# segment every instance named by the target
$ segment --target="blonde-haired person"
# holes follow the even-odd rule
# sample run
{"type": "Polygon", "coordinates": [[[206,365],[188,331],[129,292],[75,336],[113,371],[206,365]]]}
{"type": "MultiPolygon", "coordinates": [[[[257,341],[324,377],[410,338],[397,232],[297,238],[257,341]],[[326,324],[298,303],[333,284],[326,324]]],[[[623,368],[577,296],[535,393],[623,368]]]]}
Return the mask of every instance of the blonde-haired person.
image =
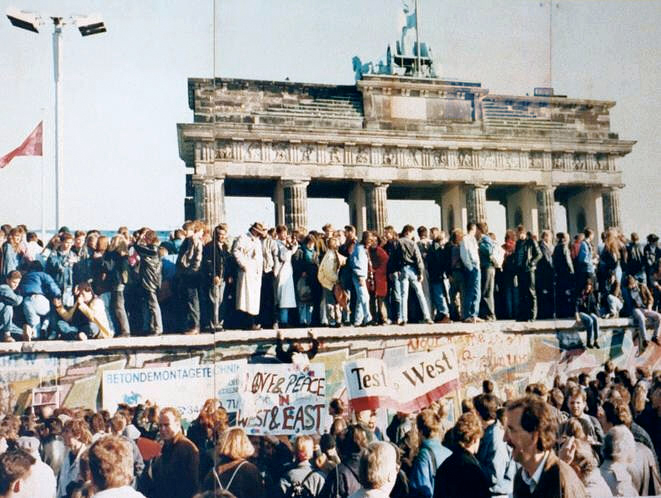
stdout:
{"type": "Polygon", "coordinates": [[[195,445],[182,433],[181,414],[175,407],[166,407],[160,410],[159,419],[159,434],[163,444],[161,454],[156,460],[152,467],[152,476],[153,490],[149,498],[189,498],[198,491],[199,481],[199,452],[195,445]]]}
{"type": "Polygon", "coordinates": [[[254,454],[255,450],[243,429],[239,427],[235,427],[226,430],[221,436],[217,447],[218,457],[218,463],[205,478],[202,486],[204,490],[223,489],[230,492],[237,498],[261,498],[264,494],[264,489],[259,470],[255,465],[247,460],[254,454]]]}
{"type": "Polygon", "coordinates": [[[71,482],[85,480],[81,474],[81,459],[87,448],[92,441],[92,435],[85,421],[81,419],[72,419],[65,423],[63,431],[63,437],[65,445],[68,450],[64,458],[58,475],[57,490],[57,497],[61,497],[66,496],[67,487],[71,482]]]}
{"type": "Polygon", "coordinates": [[[393,489],[397,478],[398,473],[397,456],[395,447],[391,443],[385,442],[377,441],[370,444],[366,449],[361,459],[360,466],[360,479],[363,487],[349,497],[353,498],[388,498],[393,489]]]}
{"type": "Polygon", "coordinates": [[[125,238],[121,235],[115,235],[111,240],[108,249],[103,257],[103,267],[110,293],[110,307],[118,329],[118,335],[125,337],[130,335],[129,321],[124,302],[124,290],[128,280],[130,268],[128,254],[128,245],[125,238]]]}
{"type": "Polygon", "coordinates": [[[131,486],[134,477],[132,452],[129,442],[124,438],[117,436],[106,436],[96,441],[88,450],[89,466],[94,493],[91,498],[144,498],[143,494],[135,490],[131,486]]]}
{"type": "Polygon", "coordinates": [[[437,410],[426,408],[419,413],[416,419],[416,425],[420,438],[420,444],[418,452],[413,462],[410,474],[410,489],[418,495],[429,498],[433,495],[434,485],[434,477],[439,466],[451,455],[451,451],[441,443],[444,435],[443,426],[443,421],[437,410]]]}
{"type": "Polygon", "coordinates": [[[318,496],[325,482],[325,478],[323,474],[312,466],[311,461],[314,456],[314,441],[312,437],[308,435],[301,435],[296,438],[294,446],[295,456],[295,462],[288,467],[280,481],[280,488],[285,497],[292,487],[302,486],[312,496],[318,496]]]}

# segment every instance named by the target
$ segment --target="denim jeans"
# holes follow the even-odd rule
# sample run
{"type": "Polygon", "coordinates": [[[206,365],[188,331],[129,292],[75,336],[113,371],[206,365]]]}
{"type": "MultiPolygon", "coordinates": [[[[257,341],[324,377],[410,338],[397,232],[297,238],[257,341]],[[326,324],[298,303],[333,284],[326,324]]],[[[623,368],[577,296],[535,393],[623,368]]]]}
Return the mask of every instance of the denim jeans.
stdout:
{"type": "Polygon", "coordinates": [[[644,348],[643,344],[643,340],[647,340],[646,321],[648,319],[652,320],[653,334],[652,338],[658,338],[661,327],[661,314],[651,310],[636,308],[632,310],[632,316],[638,332],[638,344],[639,352],[642,352],[644,348]]]}
{"type": "Polygon", "coordinates": [[[587,335],[586,345],[597,342],[599,335],[599,326],[598,319],[597,315],[593,313],[589,314],[583,312],[579,312],[579,315],[587,335]]]}
{"type": "Polygon", "coordinates": [[[459,269],[452,270],[450,281],[450,296],[449,300],[452,308],[452,319],[461,321],[463,313],[463,303],[465,292],[465,278],[463,270],[459,269]]]}
{"type": "Polygon", "coordinates": [[[143,313],[145,328],[152,334],[161,334],[163,331],[162,317],[160,305],[158,301],[157,293],[143,289],[142,288],[144,303],[143,313]]]}
{"type": "Polygon", "coordinates": [[[122,335],[130,335],[130,330],[127,312],[125,307],[124,292],[123,288],[120,290],[113,290],[110,294],[110,303],[112,311],[112,315],[117,326],[114,330],[122,335]]]}
{"type": "Polygon", "coordinates": [[[409,286],[412,286],[418,299],[423,315],[424,320],[430,320],[430,314],[421,283],[416,272],[413,267],[409,265],[405,265],[400,274],[400,279],[399,279],[401,288],[400,301],[400,307],[399,320],[408,321],[408,302],[409,286]]]}
{"type": "Polygon", "coordinates": [[[370,299],[366,284],[361,284],[359,278],[354,274],[352,278],[356,296],[356,302],[354,322],[354,326],[358,326],[372,322],[369,306],[370,299]]]}
{"type": "Polygon", "coordinates": [[[297,305],[299,317],[299,321],[300,325],[305,326],[310,325],[312,319],[313,303],[300,303],[297,305]]]}
{"type": "Polygon", "coordinates": [[[390,318],[393,322],[397,321],[400,313],[401,293],[401,286],[398,271],[389,275],[390,280],[389,291],[389,310],[390,318]]]}
{"type": "Polygon", "coordinates": [[[466,269],[464,272],[465,282],[465,293],[463,303],[463,318],[465,319],[478,317],[480,298],[481,300],[480,284],[481,276],[479,267],[476,267],[471,270],[466,269]]]}
{"type": "Polygon", "coordinates": [[[495,276],[495,267],[491,266],[484,268],[481,272],[481,313],[484,319],[495,319],[495,303],[494,298],[495,276]]]}
{"type": "Polygon", "coordinates": [[[430,283],[431,300],[436,314],[446,316],[444,317],[449,317],[449,310],[448,305],[446,301],[445,288],[444,282],[442,280],[441,282],[430,283]]]}
{"type": "Polygon", "coordinates": [[[51,308],[49,300],[44,295],[38,294],[34,294],[25,297],[22,306],[25,322],[32,327],[34,334],[34,339],[38,340],[46,338],[48,325],[55,322],[54,312],[51,308]]]}
{"type": "Polygon", "coordinates": [[[278,317],[279,325],[282,326],[287,326],[289,323],[289,308],[279,308],[278,311],[278,317]]]}
{"type": "Polygon", "coordinates": [[[226,307],[225,290],[226,286],[224,281],[221,281],[221,283],[217,285],[212,284],[210,287],[202,287],[202,294],[204,306],[200,309],[205,311],[201,315],[203,318],[202,327],[211,329],[219,326],[223,323],[226,313],[226,307]]]}
{"type": "MultiPolygon", "coordinates": [[[[329,325],[333,326],[342,321],[342,316],[341,311],[338,305],[337,305],[335,297],[332,290],[327,289],[323,287],[323,294],[322,305],[324,305],[326,310],[325,313],[326,318],[329,325]]],[[[323,317],[322,320],[323,323],[323,317]]]]}
{"type": "Polygon", "coordinates": [[[623,304],[622,300],[611,294],[607,296],[607,300],[608,306],[607,308],[603,307],[602,314],[611,314],[617,316],[622,309],[623,308],[623,304]]]}
{"type": "Polygon", "coordinates": [[[13,313],[14,311],[12,306],[8,304],[0,303],[0,333],[6,334],[7,333],[21,333],[21,329],[16,326],[13,322],[13,313]]]}
{"type": "Polygon", "coordinates": [[[56,329],[63,339],[68,340],[77,339],[80,332],[83,332],[89,339],[94,337],[99,334],[99,329],[93,322],[79,327],[73,325],[63,320],[58,320],[56,324],[56,329]]]}
{"type": "Polygon", "coordinates": [[[194,328],[199,328],[200,324],[200,312],[198,278],[198,274],[183,274],[180,280],[180,298],[184,313],[182,326],[183,330],[188,330],[194,328]]]}

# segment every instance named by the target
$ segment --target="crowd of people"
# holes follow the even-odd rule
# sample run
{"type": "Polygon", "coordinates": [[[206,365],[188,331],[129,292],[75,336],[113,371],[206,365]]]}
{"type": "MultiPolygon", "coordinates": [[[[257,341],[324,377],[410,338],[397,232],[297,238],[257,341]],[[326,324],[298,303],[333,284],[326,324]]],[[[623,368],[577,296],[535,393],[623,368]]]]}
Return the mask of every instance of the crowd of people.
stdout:
{"type": "Polygon", "coordinates": [[[538,238],[521,226],[506,232],[502,246],[485,223],[469,223],[465,231],[456,227],[449,235],[437,228],[405,226],[400,234],[390,225],[381,233],[366,231],[359,237],[353,225],[337,230],[326,224],[321,231],[289,230],[283,225],[268,229],[256,222],[246,232],[230,241],[225,223],[211,229],[200,221],[188,221],[161,243],[156,232],[146,227],[131,233],[123,226],[110,238],[96,230],[70,232],[65,226],[45,244],[24,226],[0,226],[0,328],[5,341],[57,338],[73,339],[181,332],[189,335],[226,328],[280,328],[292,326],[359,326],[410,322],[447,323],[460,320],[473,323],[498,319],[531,320],[573,317],[587,332],[586,347],[598,347],[600,318],[627,316],[634,318],[639,353],[652,341],[658,344],[661,325],[661,252],[656,234],[650,234],[645,245],[634,232],[628,241],[618,230],[608,229],[597,244],[590,228],[572,238],[559,232],[554,243],[551,232],[544,230],[538,238]],[[652,329],[651,338],[645,326],[650,322],[652,329]]]}
{"type": "Polygon", "coordinates": [[[430,498],[453,497],[568,497],[649,496],[661,494],[659,455],[661,442],[661,370],[652,374],[641,366],[635,374],[615,368],[609,360],[593,379],[586,374],[564,379],[556,378],[551,389],[543,384],[528,384],[525,396],[516,398],[507,389],[503,395],[489,379],[483,382],[482,394],[462,400],[460,416],[455,417],[448,401],[442,399],[416,413],[393,413],[381,428],[377,412],[369,410],[349,413],[340,399],[330,400],[324,433],[297,436],[249,435],[215,399],[206,400],[197,418],[187,425],[175,407],[160,408],[149,402],[136,406],[120,405],[115,413],[43,406],[19,416],[6,414],[0,422],[0,496],[39,498],[121,497],[176,498],[236,497],[240,498],[283,497],[357,498],[366,497],[430,498]]]}

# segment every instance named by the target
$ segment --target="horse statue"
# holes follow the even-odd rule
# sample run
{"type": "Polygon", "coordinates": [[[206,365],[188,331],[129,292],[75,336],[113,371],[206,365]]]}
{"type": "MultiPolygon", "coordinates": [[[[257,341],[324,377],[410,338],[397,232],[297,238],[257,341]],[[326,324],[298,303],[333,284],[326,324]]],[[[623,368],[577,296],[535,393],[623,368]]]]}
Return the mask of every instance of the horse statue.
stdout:
{"type": "Polygon", "coordinates": [[[356,80],[360,80],[364,74],[370,74],[373,70],[373,65],[371,61],[365,64],[362,64],[361,60],[358,56],[354,56],[352,59],[353,70],[354,70],[356,80]]]}

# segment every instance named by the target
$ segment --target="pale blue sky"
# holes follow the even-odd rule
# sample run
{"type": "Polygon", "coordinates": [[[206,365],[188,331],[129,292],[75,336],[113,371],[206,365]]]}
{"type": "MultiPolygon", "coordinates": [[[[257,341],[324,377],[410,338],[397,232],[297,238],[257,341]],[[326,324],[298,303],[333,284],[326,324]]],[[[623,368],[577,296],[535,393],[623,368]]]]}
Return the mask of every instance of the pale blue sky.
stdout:
{"type": "MultiPolygon", "coordinates": [[[[64,29],[64,222],[71,227],[112,229],[124,224],[133,228],[144,225],[166,230],[182,223],[185,167],[178,157],[176,123],[193,121],[187,100],[187,78],[212,76],[212,33],[215,28],[217,43],[216,75],[226,77],[352,84],[351,57],[358,54],[363,60],[377,60],[396,37],[400,0],[216,0],[217,18],[214,29],[211,0],[0,0],[3,15],[9,5],[50,15],[98,13],[104,17],[109,32],[83,39],[74,27],[64,29]]],[[[552,84],[558,92],[572,97],[616,100],[611,127],[621,138],[638,140],[633,153],[621,161],[626,186],[621,197],[625,230],[659,231],[657,198],[661,190],[658,130],[661,126],[661,102],[656,89],[661,78],[661,1],[577,1],[553,2],[552,84]]],[[[549,3],[529,0],[421,0],[421,37],[431,44],[444,76],[480,81],[494,93],[523,94],[547,83],[549,63],[549,3]]],[[[44,26],[40,35],[13,28],[4,16],[0,21],[0,117],[0,155],[18,145],[41,118],[45,119],[45,167],[50,172],[53,166],[53,102],[51,26],[44,26]]],[[[0,172],[0,221],[40,227],[41,159],[20,157],[0,172]]],[[[255,218],[272,224],[273,206],[228,198],[228,213],[235,232],[255,218]]],[[[391,222],[438,223],[439,212],[433,204],[390,204],[391,222]]],[[[339,202],[313,201],[310,210],[311,228],[328,220],[340,225],[347,221],[348,209],[339,202]]],[[[47,226],[53,226],[53,174],[47,174],[47,226]]],[[[500,233],[502,226],[499,213],[491,222],[500,233]]]]}

